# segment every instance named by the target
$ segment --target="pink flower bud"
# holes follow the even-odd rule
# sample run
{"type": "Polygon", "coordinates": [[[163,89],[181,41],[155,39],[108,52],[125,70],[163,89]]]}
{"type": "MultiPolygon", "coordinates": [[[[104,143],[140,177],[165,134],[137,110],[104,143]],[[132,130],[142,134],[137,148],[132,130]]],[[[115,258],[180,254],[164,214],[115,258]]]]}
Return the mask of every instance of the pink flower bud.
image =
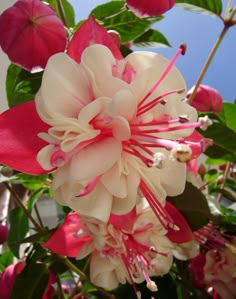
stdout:
{"type": "Polygon", "coordinates": [[[141,18],[146,17],[154,16],[158,16],[162,14],[171,9],[174,5],[176,1],[174,0],[126,0],[126,3],[129,9],[137,16],[141,18]]]}
{"type": "Polygon", "coordinates": [[[46,65],[48,58],[56,53],[64,51],[67,43],[66,35],[62,21],[57,17],[54,10],[48,5],[38,0],[18,0],[14,5],[3,12],[0,16],[0,45],[11,61],[29,71],[37,71],[43,69],[46,65]]]}
{"type": "Polygon", "coordinates": [[[6,241],[8,237],[8,230],[7,226],[0,224],[0,244],[4,244],[6,241]]]}
{"type": "MultiPolygon", "coordinates": [[[[199,112],[212,112],[217,114],[222,110],[223,106],[222,104],[223,100],[221,96],[217,90],[210,87],[211,86],[204,85],[200,85],[195,96],[194,97],[191,106],[195,107],[199,112]]],[[[193,91],[194,87],[194,86],[188,91],[187,95],[187,99],[189,99],[193,91]]]]}

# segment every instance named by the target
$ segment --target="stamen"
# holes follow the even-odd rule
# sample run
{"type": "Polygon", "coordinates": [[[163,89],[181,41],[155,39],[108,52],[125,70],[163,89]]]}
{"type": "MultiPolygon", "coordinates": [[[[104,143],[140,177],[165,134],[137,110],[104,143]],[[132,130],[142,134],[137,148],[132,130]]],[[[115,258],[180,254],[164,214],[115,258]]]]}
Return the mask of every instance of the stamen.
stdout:
{"type": "Polygon", "coordinates": [[[167,229],[170,228],[174,230],[178,229],[170,215],[169,215],[165,209],[161,204],[154,194],[143,180],[141,178],[140,185],[140,189],[155,214],[160,222],[163,226],[163,227],[167,229]]]}
{"type": "Polygon", "coordinates": [[[171,157],[172,157],[179,162],[185,163],[189,161],[191,159],[192,151],[190,147],[188,145],[184,144],[179,144],[174,148],[172,149],[171,153],[171,157]]]}
{"type": "Polygon", "coordinates": [[[158,290],[158,288],[155,282],[151,280],[149,281],[148,281],[146,285],[149,290],[153,292],[157,292],[158,290]]]}
{"type": "Polygon", "coordinates": [[[178,58],[180,54],[184,55],[186,51],[186,45],[182,44],[179,48],[171,61],[158,80],[153,86],[149,92],[146,95],[139,103],[138,106],[140,107],[146,100],[155,90],[160,84],[162,81],[170,71],[173,66],[178,58]]]}
{"type": "Polygon", "coordinates": [[[210,118],[206,115],[207,116],[201,117],[199,117],[199,121],[201,125],[200,126],[201,129],[205,131],[205,129],[206,131],[208,127],[213,124],[213,123],[210,118]]]}

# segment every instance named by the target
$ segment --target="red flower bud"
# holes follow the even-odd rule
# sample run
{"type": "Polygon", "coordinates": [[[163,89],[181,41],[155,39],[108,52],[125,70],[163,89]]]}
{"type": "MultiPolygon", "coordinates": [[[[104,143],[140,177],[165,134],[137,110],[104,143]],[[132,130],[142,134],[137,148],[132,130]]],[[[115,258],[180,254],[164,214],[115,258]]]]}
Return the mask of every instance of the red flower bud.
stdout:
{"type": "Polygon", "coordinates": [[[154,16],[158,16],[162,14],[171,9],[174,5],[176,1],[174,0],[126,0],[126,3],[129,9],[137,16],[141,18],[146,17],[154,16]]]}
{"type": "MultiPolygon", "coordinates": [[[[199,112],[212,112],[217,114],[222,110],[223,106],[222,104],[223,100],[221,96],[217,90],[210,87],[211,86],[204,85],[200,85],[195,95],[191,104],[191,106],[195,107],[199,112]]],[[[194,88],[194,86],[188,91],[187,96],[187,100],[191,95],[194,88]]]]}
{"type": "Polygon", "coordinates": [[[35,71],[43,69],[46,65],[48,58],[55,53],[62,52],[65,50],[67,40],[66,35],[62,21],[57,17],[54,10],[48,5],[38,0],[18,0],[13,6],[4,11],[0,17],[0,45],[11,61],[29,71],[35,71]]]}
{"type": "Polygon", "coordinates": [[[0,244],[4,244],[6,241],[8,237],[8,230],[7,226],[0,224],[0,244]]]}

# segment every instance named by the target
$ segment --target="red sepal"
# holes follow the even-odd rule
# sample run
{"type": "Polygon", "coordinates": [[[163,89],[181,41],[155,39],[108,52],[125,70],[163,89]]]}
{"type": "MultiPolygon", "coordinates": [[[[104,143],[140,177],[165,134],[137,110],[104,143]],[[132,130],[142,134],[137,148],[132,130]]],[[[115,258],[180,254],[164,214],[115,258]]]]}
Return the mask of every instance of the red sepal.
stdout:
{"type": "Polygon", "coordinates": [[[80,63],[82,54],[85,49],[89,46],[93,44],[101,44],[109,48],[113,55],[117,60],[124,59],[119,49],[114,42],[104,27],[103,27],[96,22],[93,16],[85,21],[75,33],[70,42],[68,46],[67,54],[77,62],[80,63]]]}

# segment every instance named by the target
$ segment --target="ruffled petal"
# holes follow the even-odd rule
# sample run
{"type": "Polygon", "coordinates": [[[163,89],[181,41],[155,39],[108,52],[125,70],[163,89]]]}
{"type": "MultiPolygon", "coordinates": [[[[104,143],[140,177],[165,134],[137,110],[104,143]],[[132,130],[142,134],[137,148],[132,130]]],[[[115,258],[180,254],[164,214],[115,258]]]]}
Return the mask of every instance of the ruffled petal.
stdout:
{"type": "Polygon", "coordinates": [[[70,166],[70,171],[69,175],[71,176],[71,180],[76,180],[81,181],[86,180],[90,180],[97,176],[102,174],[106,171],[113,166],[113,165],[121,155],[122,147],[121,143],[117,141],[113,138],[107,138],[97,141],[94,145],[93,143],[80,150],[76,155],[75,153],[71,159],[70,166]]]}
{"type": "Polygon", "coordinates": [[[50,169],[45,171],[38,163],[36,158],[37,154],[47,143],[36,135],[41,132],[46,132],[50,127],[39,118],[35,108],[35,101],[31,101],[26,103],[16,106],[4,112],[0,116],[0,163],[21,172],[37,175],[48,173],[50,169]]]}
{"type": "Polygon", "coordinates": [[[60,118],[77,118],[81,109],[91,101],[92,101],[93,95],[88,78],[83,68],[67,55],[64,53],[60,53],[51,57],[48,62],[47,67],[44,72],[41,87],[35,98],[38,113],[44,121],[53,126],[60,125],[60,118]]]}
{"type": "Polygon", "coordinates": [[[119,49],[114,42],[104,27],[103,27],[96,22],[93,16],[87,20],[83,23],[73,36],[68,46],[67,53],[69,56],[79,63],[80,63],[81,57],[82,54],[87,47],[93,44],[101,44],[109,48],[113,55],[117,59],[122,59],[123,57],[119,49]]]}
{"type": "Polygon", "coordinates": [[[119,281],[118,280],[116,276],[115,270],[122,261],[119,259],[112,258],[108,259],[109,258],[104,258],[97,252],[95,252],[92,256],[91,262],[90,265],[90,269],[91,281],[95,284],[100,286],[104,288],[113,289],[118,286],[119,281]]]}

